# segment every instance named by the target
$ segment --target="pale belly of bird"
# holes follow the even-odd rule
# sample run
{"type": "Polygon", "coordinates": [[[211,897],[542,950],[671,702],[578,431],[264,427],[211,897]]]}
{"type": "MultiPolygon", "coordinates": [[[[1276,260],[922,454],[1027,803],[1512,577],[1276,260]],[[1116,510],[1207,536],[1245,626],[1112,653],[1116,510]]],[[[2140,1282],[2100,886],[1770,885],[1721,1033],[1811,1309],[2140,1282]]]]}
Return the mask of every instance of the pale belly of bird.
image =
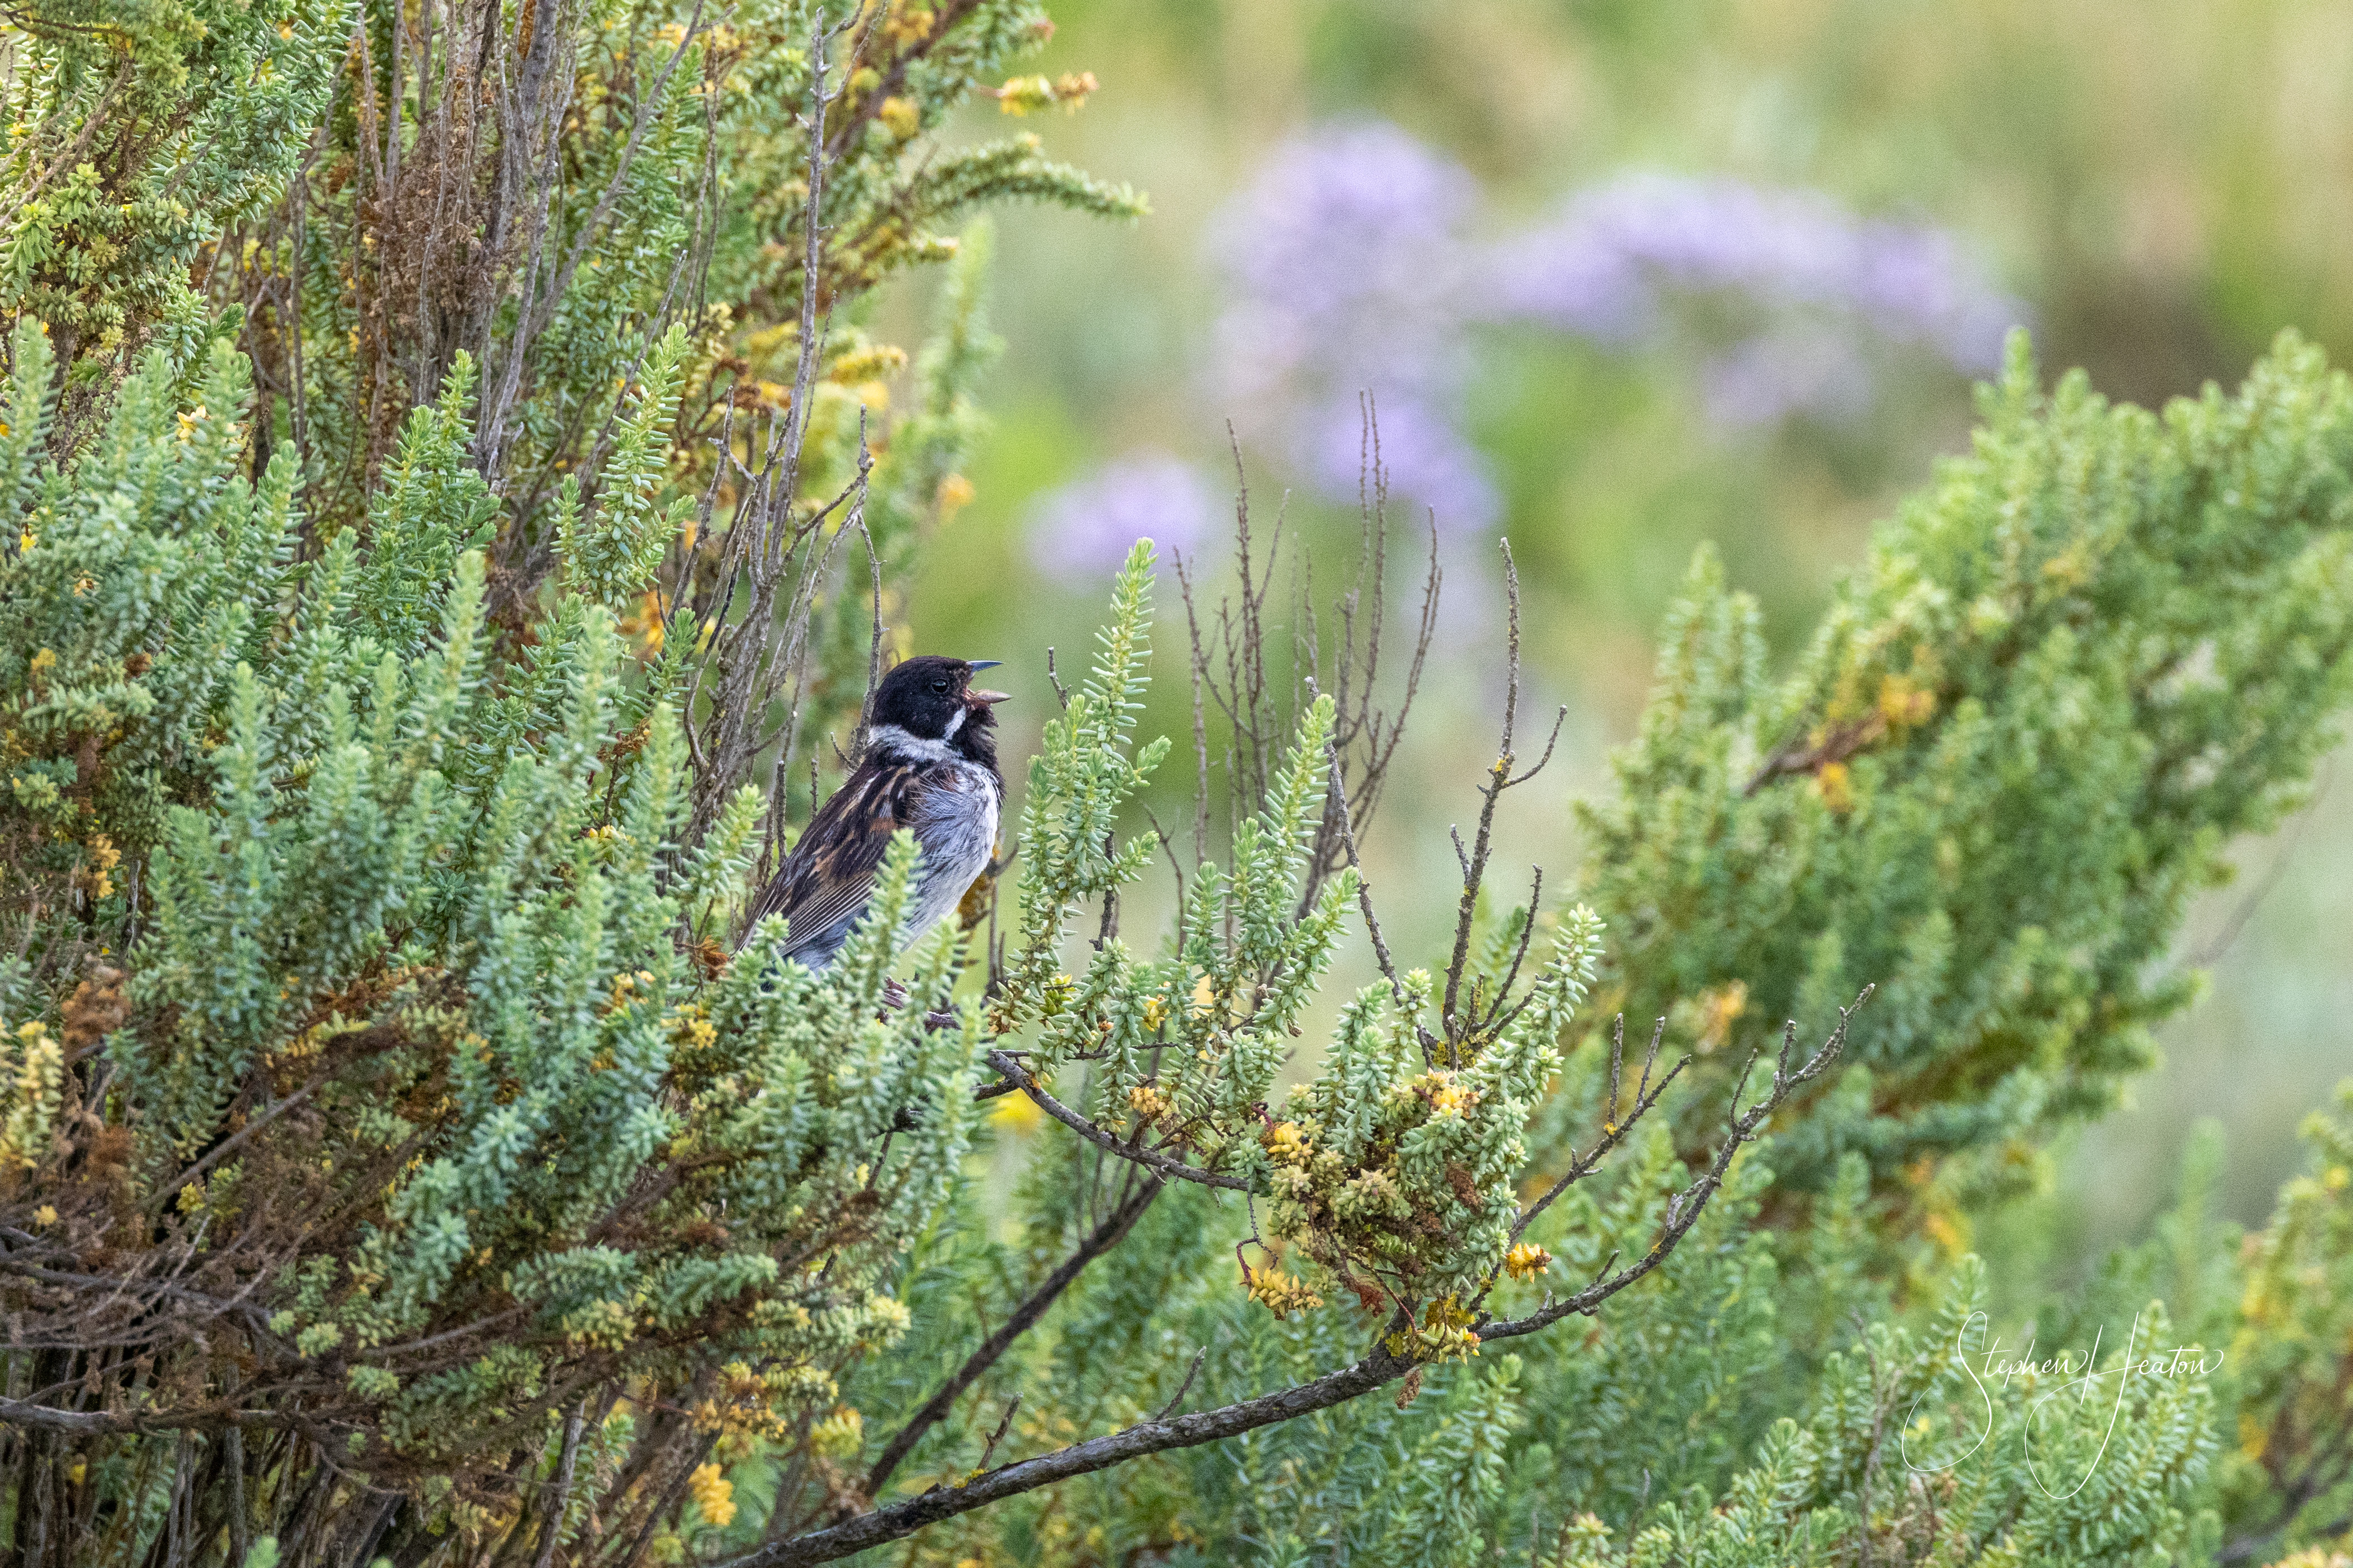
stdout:
{"type": "Polygon", "coordinates": [[[902,940],[912,942],[953,910],[990,859],[998,828],[1000,804],[998,781],[984,767],[960,761],[944,764],[924,791],[909,824],[923,851],[914,895],[902,940]]]}

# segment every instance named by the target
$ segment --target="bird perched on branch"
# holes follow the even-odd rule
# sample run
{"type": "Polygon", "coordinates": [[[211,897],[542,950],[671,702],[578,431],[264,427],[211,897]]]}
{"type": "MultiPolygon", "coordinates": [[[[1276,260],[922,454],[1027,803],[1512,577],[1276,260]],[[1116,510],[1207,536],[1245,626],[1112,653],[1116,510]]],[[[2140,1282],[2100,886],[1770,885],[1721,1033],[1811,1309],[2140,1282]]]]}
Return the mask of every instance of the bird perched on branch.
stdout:
{"type": "Polygon", "coordinates": [[[812,970],[824,968],[840,950],[867,908],[889,841],[901,827],[912,830],[923,852],[902,941],[913,942],[952,909],[991,859],[1004,790],[996,758],[993,704],[1008,700],[1006,694],[971,687],[972,676],[998,663],[921,656],[903,660],[885,676],[875,691],[864,755],[854,772],[811,820],[785,865],[753,901],[751,920],[781,913],[789,923],[783,952],[812,970]]]}

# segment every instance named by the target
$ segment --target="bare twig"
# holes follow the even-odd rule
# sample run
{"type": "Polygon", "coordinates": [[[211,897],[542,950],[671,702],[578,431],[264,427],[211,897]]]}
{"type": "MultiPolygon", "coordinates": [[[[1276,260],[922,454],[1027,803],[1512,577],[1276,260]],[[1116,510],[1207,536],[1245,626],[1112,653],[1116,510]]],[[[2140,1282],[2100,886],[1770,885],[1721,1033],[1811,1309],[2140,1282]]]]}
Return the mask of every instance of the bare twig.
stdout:
{"type": "Polygon", "coordinates": [[[960,1487],[936,1487],[914,1499],[874,1510],[824,1530],[793,1538],[728,1561],[716,1568],[789,1568],[833,1561],[913,1533],[919,1529],[1036,1489],[1160,1452],[1213,1442],[1332,1407],[1395,1381],[1420,1363],[1377,1347],[1351,1366],[1291,1388],[1199,1414],[1160,1418],[975,1476],[960,1487]]]}
{"type": "Polygon", "coordinates": [[[1196,1352],[1187,1372],[1174,1395],[1156,1412],[1154,1420],[1165,1419],[1181,1404],[1198,1376],[1207,1354],[1207,1348],[1203,1347],[1196,1352]]]}
{"type": "MultiPolygon", "coordinates": [[[[1478,899],[1491,849],[1494,816],[1502,795],[1517,783],[1512,773],[1520,682],[1520,603],[1516,573],[1508,541],[1501,542],[1507,605],[1507,649],[1505,702],[1498,752],[1481,788],[1481,809],[1471,851],[1464,860],[1454,940],[1443,988],[1440,1022],[1450,1057],[1458,1057],[1472,1029],[1472,1020],[1457,1010],[1461,983],[1468,963],[1478,899]]],[[[1459,837],[1455,840],[1458,856],[1463,854],[1459,837]]],[[[1544,764],[1540,763],[1525,776],[1530,777],[1544,764]]]]}
{"type": "MultiPolygon", "coordinates": [[[[1689,1232],[1720,1186],[1740,1148],[1754,1139],[1766,1122],[1792,1094],[1827,1071],[1843,1051],[1852,1016],[1868,1000],[1875,987],[1866,985],[1851,1006],[1841,1008],[1839,1026],[1803,1064],[1790,1068],[1796,1025],[1788,1024],[1767,1096],[1743,1112],[1735,1095],[1728,1112],[1725,1142],[1704,1173],[1672,1198],[1665,1225],[1647,1253],[1626,1269],[1562,1302],[1552,1303],[1523,1318],[1504,1321],[1482,1321],[1475,1326],[1483,1342],[1533,1333],[1573,1313],[1582,1312],[1658,1267],[1689,1232]]],[[[1528,1217],[1550,1202],[1565,1182],[1539,1201],[1528,1217]]]]}
{"type": "Polygon", "coordinates": [[[1623,1015],[1616,1020],[1611,1067],[1609,1106],[1598,1141],[1582,1158],[1572,1153],[1570,1168],[1514,1221],[1509,1238],[1515,1243],[1530,1224],[1574,1184],[1592,1173],[1649,1111],[1692,1058],[1687,1056],[1676,1062],[1653,1089],[1650,1086],[1651,1063],[1655,1061],[1666,1020],[1660,1019],[1632,1109],[1622,1119],[1618,1115],[1619,1066],[1622,1044],[1623,1015]]]}
{"type": "Polygon", "coordinates": [[[1137,1182],[1130,1193],[1051,1274],[1017,1307],[1007,1321],[987,1338],[886,1445],[867,1476],[863,1489],[869,1497],[879,1497],[892,1475],[926,1433],[951,1412],[956,1400],[1031,1329],[1089,1265],[1118,1245],[1165,1186],[1154,1174],[1137,1182]]]}
{"type": "Polygon", "coordinates": [[[565,1515],[574,1481],[577,1458],[585,1421],[586,1401],[577,1402],[566,1420],[559,1463],[551,1500],[547,1502],[534,1568],[550,1568],[564,1533],[565,1515]]]}
{"type": "MultiPolygon", "coordinates": [[[[1340,764],[1335,750],[1331,764],[1335,784],[1331,796],[1348,867],[1356,870],[1359,910],[1365,921],[1379,969],[1390,986],[1392,996],[1402,1012],[1408,1005],[1407,994],[1380,927],[1373,902],[1369,881],[1363,873],[1350,818],[1346,792],[1338,784],[1340,764]]],[[[1425,1049],[1429,1041],[1425,1031],[1425,1049]]]]}
{"type": "Polygon", "coordinates": [[[977,1468],[986,1469],[997,1447],[1004,1439],[1021,1404],[1021,1396],[1017,1393],[1008,1403],[1000,1422],[987,1441],[977,1468]]]}
{"type": "Polygon", "coordinates": [[[1133,1143],[1122,1142],[1054,1098],[1009,1054],[1002,1050],[990,1050],[985,1058],[1002,1077],[1020,1089],[1046,1113],[1104,1151],[1169,1177],[1245,1193],[1256,1191],[1250,1184],[1238,1177],[1190,1165],[1133,1143]]]}

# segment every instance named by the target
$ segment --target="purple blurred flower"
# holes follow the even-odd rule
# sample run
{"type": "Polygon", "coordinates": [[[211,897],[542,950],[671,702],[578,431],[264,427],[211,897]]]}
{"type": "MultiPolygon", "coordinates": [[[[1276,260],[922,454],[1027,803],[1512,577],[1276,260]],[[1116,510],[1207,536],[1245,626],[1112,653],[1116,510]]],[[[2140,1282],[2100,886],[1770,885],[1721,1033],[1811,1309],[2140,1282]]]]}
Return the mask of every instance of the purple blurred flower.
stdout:
{"type": "Polygon", "coordinates": [[[1164,560],[1172,552],[1192,553],[1218,524],[1219,503],[1193,468],[1164,453],[1147,450],[1130,454],[1042,497],[1029,537],[1034,562],[1048,574],[1070,580],[1097,581],[1121,564],[1137,538],[1154,539],[1164,560]]]}
{"type": "Polygon", "coordinates": [[[1892,342],[1924,344],[1965,373],[1982,374],[1999,366],[2002,336],[2026,311],[1966,259],[1950,234],[1932,226],[1860,219],[1819,193],[1755,187],[1733,180],[1638,174],[1575,195],[1552,224],[1490,249],[1482,269],[1488,283],[1473,304],[1489,320],[1533,320],[1612,344],[1630,343],[1649,332],[1662,318],[1662,296],[1676,290],[1733,292],[1765,312],[1798,310],[1839,314],[1892,342]]]}
{"type": "MultiPolygon", "coordinates": [[[[1409,395],[1376,400],[1377,450],[1391,497],[1433,515],[1442,531],[1482,529],[1500,514],[1500,499],[1486,463],[1455,428],[1445,409],[1409,395]]],[[[1362,410],[1358,405],[1335,404],[1321,409],[1307,430],[1309,472],[1319,491],[1335,499],[1354,500],[1359,495],[1368,457],[1362,410]]]]}
{"type": "Polygon", "coordinates": [[[1744,341],[1708,363],[1704,380],[1704,404],[1709,418],[1720,426],[1737,429],[1767,426],[1799,413],[1834,421],[1856,418],[1867,410],[1873,371],[1848,333],[1811,324],[1774,328],[1744,341]]]}
{"type": "Polygon", "coordinates": [[[1434,510],[1442,528],[1481,529],[1496,517],[1500,501],[1487,466],[1459,428],[1474,323],[1537,323],[1620,349],[1633,349],[1670,330],[1678,296],[1709,295],[1731,306],[1730,321],[1704,317],[1725,347],[1708,361],[1703,398],[1711,418],[1728,427],[1757,426],[1799,413],[1845,420],[1867,410],[1876,373],[1892,348],[1925,349],[1967,374],[1998,369],[2003,335],[2026,312],[1976,268],[1949,233],[1930,226],[1862,219],[1820,193],[1755,186],[1730,179],[1632,174],[1573,195],[1552,222],[1504,242],[1474,246],[1464,235],[1481,203],[1470,174],[1390,124],[1330,126],[1283,144],[1212,229],[1214,251],[1229,282],[1229,302],[1218,326],[1216,397],[1257,438],[1271,438],[1324,494],[1348,501],[1357,495],[1362,444],[1358,395],[1370,394],[1380,416],[1382,455],[1398,500],[1434,510]]]}
{"type": "Polygon", "coordinates": [[[1353,500],[1357,493],[1362,430],[1357,395],[1370,393],[1379,414],[1383,452],[1395,494],[1436,511],[1442,527],[1481,529],[1496,515],[1495,496],[1482,463],[1443,411],[1456,406],[1470,369],[1462,303],[1469,251],[1459,232],[1476,207],[1480,191],[1468,173],[1392,126],[1377,123],[1330,128],[1284,145],[1213,228],[1212,242],[1231,285],[1230,302],[1218,327],[1219,397],[1259,435],[1272,437],[1328,496],[1353,500]]]}
{"type": "Polygon", "coordinates": [[[1391,125],[1377,123],[1331,128],[1284,145],[1215,226],[1211,240],[1235,289],[1223,331],[1263,366],[1283,371],[1345,358],[1374,368],[1397,369],[1400,352],[1441,350],[1454,339],[1459,323],[1458,286],[1464,253],[1456,231],[1473,210],[1480,194],[1469,174],[1391,125]]]}

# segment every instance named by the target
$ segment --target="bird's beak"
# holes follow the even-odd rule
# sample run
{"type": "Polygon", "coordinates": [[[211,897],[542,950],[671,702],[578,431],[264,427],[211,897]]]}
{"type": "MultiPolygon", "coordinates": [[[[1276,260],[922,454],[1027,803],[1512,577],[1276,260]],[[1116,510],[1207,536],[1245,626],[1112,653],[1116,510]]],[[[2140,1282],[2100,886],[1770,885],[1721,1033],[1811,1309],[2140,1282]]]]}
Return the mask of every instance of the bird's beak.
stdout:
{"type": "MultiPolygon", "coordinates": [[[[965,696],[968,702],[977,706],[986,706],[1012,700],[1009,694],[985,689],[967,689],[965,696]]],[[[1000,666],[1003,661],[992,660],[968,661],[968,668],[975,673],[1000,666]]]]}

